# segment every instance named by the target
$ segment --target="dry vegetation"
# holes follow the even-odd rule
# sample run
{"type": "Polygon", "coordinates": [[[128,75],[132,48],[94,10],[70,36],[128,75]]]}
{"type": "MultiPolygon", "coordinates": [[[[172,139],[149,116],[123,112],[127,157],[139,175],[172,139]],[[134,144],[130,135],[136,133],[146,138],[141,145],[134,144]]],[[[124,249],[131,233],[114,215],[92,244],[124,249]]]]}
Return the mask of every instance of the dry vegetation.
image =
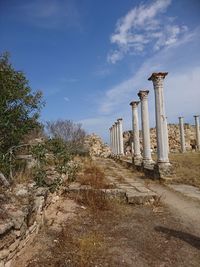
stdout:
{"type": "Polygon", "coordinates": [[[27,263],[24,267],[101,267],[164,266],[199,266],[200,258],[199,252],[200,244],[199,238],[192,234],[192,230],[185,229],[185,226],[180,224],[166,208],[161,205],[160,197],[154,205],[146,206],[132,206],[116,200],[108,200],[101,189],[107,182],[105,176],[104,170],[95,165],[91,160],[83,159],[84,165],[79,180],[83,184],[91,186],[93,190],[75,196],[71,195],[72,200],[75,200],[79,205],[76,216],[65,222],[60,232],[50,229],[47,224],[40,233],[35,241],[35,244],[45,242],[46,249],[37,251],[27,263]]]}
{"type": "Polygon", "coordinates": [[[197,237],[188,234],[187,241],[185,241],[185,233],[180,224],[164,209],[160,212],[155,211],[150,207],[135,207],[112,201],[108,209],[97,209],[95,213],[87,205],[85,209],[80,210],[76,218],[71,221],[67,221],[65,225],[60,233],[50,232],[48,228],[45,230],[47,236],[54,240],[53,245],[49,246],[49,250],[44,250],[34,257],[26,267],[53,267],[57,266],[62,267],[113,267],[168,266],[199,266],[200,255],[199,254],[199,242],[197,237]],[[185,258],[186,252],[188,256],[185,258]]]}
{"type": "Polygon", "coordinates": [[[173,180],[174,182],[187,184],[197,186],[200,188],[200,153],[196,153],[188,152],[183,154],[179,153],[175,154],[170,154],[170,160],[174,166],[175,172],[174,178],[173,180]]]}
{"type": "Polygon", "coordinates": [[[111,186],[105,176],[104,170],[102,169],[98,166],[89,158],[83,158],[82,163],[82,171],[79,173],[77,181],[80,182],[81,185],[88,185],[92,188],[97,189],[103,189],[110,188],[111,186]]]}

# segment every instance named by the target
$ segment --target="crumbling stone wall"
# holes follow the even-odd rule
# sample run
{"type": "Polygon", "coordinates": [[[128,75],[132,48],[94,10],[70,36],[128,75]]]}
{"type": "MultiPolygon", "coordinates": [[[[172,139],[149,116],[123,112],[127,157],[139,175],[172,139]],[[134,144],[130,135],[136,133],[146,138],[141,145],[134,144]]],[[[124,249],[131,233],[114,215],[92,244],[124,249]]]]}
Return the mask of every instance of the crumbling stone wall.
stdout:
{"type": "MultiPolygon", "coordinates": [[[[171,153],[172,152],[176,152],[180,151],[180,137],[179,124],[168,124],[169,145],[171,153]]],[[[184,126],[185,134],[186,150],[189,151],[193,149],[195,149],[196,139],[195,126],[185,123],[184,126]]],[[[127,155],[131,153],[131,143],[133,139],[132,132],[133,131],[127,131],[123,133],[125,151],[127,155]]],[[[151,147],[152,151],[156,151],[157,147],[156,134],[156,128],[151,128],[150,131],[151,143],[151,147]]],[[[140,138],[141,150],[142,148],[142,134],[140,130],[140,138]]]]}
{"type": "Polygon", "coordinates": [[[4,193],[0,193],[0,201],[1,205],[0,212],[0,267],[7,267],[12,266],[12,260],[17,256],[20,251],[26,244],[30,240],[31,240],[38,231],[44,220],[44,213],[49,204],[53,202],[57,195],[49,194],[48,188],[36,188],[33,183],[29,184],[20,184],[11,190],[4,191],[4,193]]]}
{"type": "Polygon", "coordinates": [[[96,156],[105,157],[105,158],[110,156],[111,152],[110,147],[102,141],[102,140],[99,136],[95,134],[91,134],[91,135],[86,136],[85,141],[85,148],[89,151],[89,155],[92,156],[96,156]]]}

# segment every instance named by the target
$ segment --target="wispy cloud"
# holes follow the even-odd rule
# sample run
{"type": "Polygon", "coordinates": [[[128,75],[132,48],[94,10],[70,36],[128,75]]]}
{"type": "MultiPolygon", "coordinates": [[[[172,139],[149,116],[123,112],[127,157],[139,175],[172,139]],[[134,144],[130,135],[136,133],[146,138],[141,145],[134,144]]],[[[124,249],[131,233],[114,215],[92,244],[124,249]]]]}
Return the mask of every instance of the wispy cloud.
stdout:
{"type": "Polygon", "coordinates": [[[131,9],[125,16],[118,20],[115,31],[110,38],[111,43],[117,47],[108,53],[108,62],[113,63],[113,64],[120,60],[127,54],[138,54],[143,53],[145,49],[149,48],[152,50],[157,51],[164,47],[170,46],[174,44],[181,38],[182,38],[187,31],[187,26],[183,25],[179,25],[175,24],[175,19],[170,17],[164,16],[163,14],[167,9],[171,3],[171,0],[157,0],[148,5],[142,4],[131,9]]]}
{"type": "Polygon", "coordinates": [[[80,24],[79,19],[80,21],[80,15],[74,1],[70,0],[63,1],[59,0],[36,0],[34,1],[28,1],[24,4],[17,7],[18,11],[22,13],[21,19],[23,19],[38,27],[44,28],[53,29],[60,27],[67,27],[78,26],[78,28],[80,24]]]}
{"type": "Polygon", "coordinates": [[[108,76],[109,75],[110,75],[111,71],[112,70],[106,67],[105,68],[99,69],[96,71],[94,73],[95,76],[104,77],[108,76]]]}
{"type": "MultiPolygon", "coordinates": [[[[162,71],[172,71],[180,77],[180,69],[187,69],[186,74],[191,72],[193,70],[189,64],[189,61],[185,66],[186,61],[182,67],[176,65],[177,60],[179,60],[177,53],[180,51],[182,51],[181,57],[185,56],[185,52],[183,52],[187,50],[187,45],[196,44],[200,43],[200,29],[198,27],[183,38],[177,41],[175,45],[166,47],[162,49],[162,50],[146,60],[136,72],[129,78],[116,85],[112,87],[107,90],[103,99],[100,104],[99,109],[100,114],[110,114],[120,109],[120,106],[129,103],[133,96],[136,96],[139,89],[151,86],[147,79],[151,72],[162,71]]],[[[190,87],[189,78],[185,81],[187,81],[187,86],[190,87]]],[[[193,79],[198,82],[193,74],[193,79]]]]}
{"type": "Polygon", "coordinates": [[[67,102],[69,102],[69,98],[68,97],[64,97],[64,100],[67,102]]]}
{"type": "Polygon", "coordinates": [[[61,79],[60,77],[60,81],[64,83],[75,83],[79,81],[79,79],[77,78],[66,78],[62,77],[61,79]]]}

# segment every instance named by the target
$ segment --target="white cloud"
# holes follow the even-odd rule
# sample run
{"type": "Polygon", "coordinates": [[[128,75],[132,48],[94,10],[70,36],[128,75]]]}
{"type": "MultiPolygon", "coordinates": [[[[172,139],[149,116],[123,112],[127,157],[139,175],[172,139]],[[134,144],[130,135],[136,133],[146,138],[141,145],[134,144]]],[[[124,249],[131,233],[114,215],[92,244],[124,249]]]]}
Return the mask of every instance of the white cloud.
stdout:
{"type": "Polygon", "coordinates": [[[137,92],[141,89],[149,89],[149,103],[150,123],[151,127],[155,127],[155,104],[153,87],[152,83],[146,79],[153,73],[151,72],[168,71],[169,73],[164,82],[164,90],[166,110],[169,123],[177,123],[179,116],[185,116],[185,122],[194,123],[193,115],[200,114],[199,102],[200,96],[199,83],[200,85],[200,56],[197,52],[200,44],[200,28],[196,28],[174,44],[167,46],[150,58],[147,59],[136,72],[127,79],[116,85],[108,89],[105,94],[104,98],[99,100],[99,117],[87,119],[85,126],[103,136],[105,140],[108,140],[109,133],[108,129],[111,125],[118,117],[122,117],[124,120],[124,129],[131,129],[131,112],[129,104],[131,100],[138,100],[137,92]]]}
{"type": "Polygon", "coordinates": [[[38,27],[52,29],[63,27],[80,27],[80,15],[74,1],[70,0],[63,1],[53,0],[36,0],[34,1],[26,1],[26,3],[17,6],[17,13],[21,12],[21,19],[25,20],[38,27]]]}
{"type": "Polygon", "coordinates": [[[117,21],[115,32],[111,36],[110,40],[112,44],[118,46],[108,54],[108,62],[113,63],[113,64],[120,60],[127,54],[138,54],[144,51],[146,47],[151,47],[155,50],[175,44],[187,31],[187,27],[184,25],[176,25],[174,22],[174,18],[161,16],[166,10],[171,3],[171,0],[157,0],[148,5],[142,4],[136,7],[131,10],[122,18],[117,21]]]}

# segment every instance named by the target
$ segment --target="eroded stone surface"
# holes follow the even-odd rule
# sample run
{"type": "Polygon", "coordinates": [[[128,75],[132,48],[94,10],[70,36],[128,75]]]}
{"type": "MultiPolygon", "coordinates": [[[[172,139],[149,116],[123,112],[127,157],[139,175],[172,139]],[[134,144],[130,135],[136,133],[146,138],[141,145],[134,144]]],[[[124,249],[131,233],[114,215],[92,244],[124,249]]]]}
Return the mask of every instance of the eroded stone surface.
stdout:
{"type": "Polygon", "coordinates": [[[181,185],[177,185],[171,184],[173,185],[168,185],[170,188],[183,194],[186,196],[194,198],[200,200],[200,190],[196,187],[189,185],[179,184],[181,185]]]}

